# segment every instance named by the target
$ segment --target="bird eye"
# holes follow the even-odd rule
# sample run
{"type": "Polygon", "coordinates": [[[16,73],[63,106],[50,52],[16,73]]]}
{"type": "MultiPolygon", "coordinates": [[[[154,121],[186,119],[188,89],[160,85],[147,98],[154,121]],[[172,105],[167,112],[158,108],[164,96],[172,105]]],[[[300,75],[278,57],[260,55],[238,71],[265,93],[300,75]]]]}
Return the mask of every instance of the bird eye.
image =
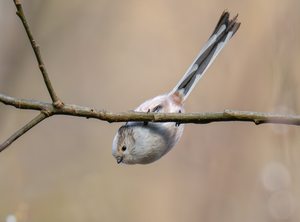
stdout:
{"type": "Polygon", "coordinates": [[[124,151],[126,151],[127,147],[125,146],[126,145],[122,146],[121,150],[124,151]]]}

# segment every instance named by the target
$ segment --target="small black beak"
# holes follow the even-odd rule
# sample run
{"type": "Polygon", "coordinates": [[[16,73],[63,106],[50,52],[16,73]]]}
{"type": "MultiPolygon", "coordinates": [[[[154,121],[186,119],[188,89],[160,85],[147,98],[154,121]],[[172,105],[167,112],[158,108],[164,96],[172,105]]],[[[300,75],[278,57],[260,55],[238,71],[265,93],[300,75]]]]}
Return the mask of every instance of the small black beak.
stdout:
{"type": "Polygon", "coordinates": [[[119,157],[117,157],[117,163],[119,164],[123,161],[123,157],[121,156],[119,157]]]}

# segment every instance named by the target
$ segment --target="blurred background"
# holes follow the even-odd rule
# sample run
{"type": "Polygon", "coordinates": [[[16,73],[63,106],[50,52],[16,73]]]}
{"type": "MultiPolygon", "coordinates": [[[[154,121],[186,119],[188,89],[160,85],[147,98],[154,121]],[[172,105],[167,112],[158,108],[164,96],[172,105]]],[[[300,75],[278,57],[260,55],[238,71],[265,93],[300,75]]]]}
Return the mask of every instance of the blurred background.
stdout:
{"type": "MultiPolygon", "coordinates": [[[[19,139],[0,155],[0,221],[63,222],[100,221],[173,221],[239,222],[256,221],[300,221],[300,128],[294,126],[264,125],[256,126],[251,123],[228,122],[202,125],[188,124],[180,143],[167,155],[151,165],[119,166],[111,155],[112,138],[121,123],[109,124],[105,122],[65,116],[56,116],[46,120],[19,139]]],[[[300,48],[300,0],[255,0],[243,1],[233,0],[141,1],[101,0],[87,1],[79,0],[65,1],[53,0],[49,1],[27,0],[22,3],[33,33],[39,44],[54,87],[64,102],[94,107],[116,112],[131,110],[147,99],[172,89],[193,60],[211,33],[224,9],[228,9],[233,15],[238,13],[242,26],[186,101],[186,111],[191,112],[223,111],[226,107],[231,109],[300,114],[299,92],[300,48]]],[[[0,5],[0,92],[11,96],[49,101],[49,97],[24,30],[16,15],[13,0],[1,0],[0,5]]],[[[3,141],[37,114],[33,111],[20,110],[0,104],[0,141],[3,141]]]]}

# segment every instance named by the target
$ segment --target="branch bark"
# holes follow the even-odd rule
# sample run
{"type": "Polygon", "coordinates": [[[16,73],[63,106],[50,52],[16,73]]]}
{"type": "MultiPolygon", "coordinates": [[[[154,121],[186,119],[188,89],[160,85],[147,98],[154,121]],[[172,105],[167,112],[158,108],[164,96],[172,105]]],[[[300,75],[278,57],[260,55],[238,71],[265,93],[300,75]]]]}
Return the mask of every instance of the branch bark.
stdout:
{"type": "Polygon", "coordinates": [[[21,136],[23,135],[29,130],[48,117],[47,113],[41,112],[39,115],[34,118],[20,129],[11,136],[5,141],[1,144],[0,145],[0,152],[1,152],[5,149],[16,140],[21,136]]]}
{"type": "Polygon", "coordinates": [[[114,122],[127,122],[131,121],[152,122],[168,122],[185,123],[205,124],[213,122],[227,122],[231,121],[252,122],[257,125],[267,123],[293,125],[300,126],[300,115],[289,115],[269,113],[264,112],[242,111],[231,110],[227,109],[222,112],[191,113],[155,113],[151,112],[147,113],[143,112],[136,112],[132,111],[126,112],[114,113],[87,107],[71,104],[65,104],[59,108],[56,107],[51,103],[34,100],[24,99],[19,99],[5,95],[0,93],[0,100],[3,104],[12,106],[19,109],[37,110],[41,112],[39,115],[11,136],[10,138],[0,145],[0,152],[2,151],[23,134],[43,120],[53,115],[64,115],[81,117],[97,119],[111,123],[114,122]]]}
{"type": "Polygon", "coordinates": [[[48,91],[52,100],[54,105],[58,107],[62,106],[63,102],[60,100],[55,91],[50,80],[49,76],[44,63],[40,52],[40,48],[33,37],[28,23],[25,16],[20,0],[14,0],[14,3],[16,7],[17,11],[16,13],[20,19],[23,25],[31,45],[35,55],[38,65],[39,68],[41,72],[48,91]]]}
{"type": "Polygon", "coordinates": [[[0,102],[4,103],[4,104],[13,106],[19,109],[26,109],[42,111],[51,115],[64,115],[98,119],[109,123],[116,122],[142,121],[151,122],[167,122],[186,123],[205,124],[213,122],[222,122],[235,121],[252,122],[257,125],[265,123],[283,124],[292,125],[300,125],[300,115],[289,115],[269,113],[264,112],[242,111],[231,110],[227,109],[222,112],[191,113],[170,113],[136,112],[132,111],[126,112],[114,113],[103,110],[71,104],[65,104],[60,108],[56,108],[53,104],[36,100],[20,99],[4,95],[0,93],[0,102]]]}

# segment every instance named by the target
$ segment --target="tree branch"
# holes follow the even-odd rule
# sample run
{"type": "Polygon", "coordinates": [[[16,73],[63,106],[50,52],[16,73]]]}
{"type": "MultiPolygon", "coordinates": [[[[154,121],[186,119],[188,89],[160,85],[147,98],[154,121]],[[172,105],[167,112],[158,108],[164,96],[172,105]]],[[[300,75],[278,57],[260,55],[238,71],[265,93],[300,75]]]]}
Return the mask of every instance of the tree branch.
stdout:
{"type": "Polygon", "coordinates": [[[98,119],[103,121],[112,122],[127,122],[131,121],[152,122],[167,122],[186,123],[205,124],[213,122],[226,122],[230,121],[251,122],[255,123],[257,125],[267,123],[293,125],[300,125],[300,115],[287,115],[270,113],[246,111],[225,110],[221,112],[193,113],[155,113],[151,112],[147,113],[143,112],[133,112],[133,111],[117,113],[108,112],[104,110],[98,110],[90,107],[86,107],[72,104],[64,104],[62,108],[57,108],[51,103],[34,100],[24,99],[19,99],[5,95],[0,93],[0,102],[6,105],[14,106],[15,108],[22,109],[37,110],[42,112],[35,118],[14,134],[0,146],[0,152],[2,151],[18,138],[41,121],[52,115],[64,115],[81,117],[98,119]]]}
{"type": "Polygon", "coordinates": [[[21,21],[23,25],[30,42],[34,52],[40,70],[49,93],[54,105],[59,108],[63,105],[63,103],[56,94],[52,85],[47,71],[40,52],[40,48],[39,46],[34,39],[29,27],[28,23],[24,14],[22,6],[20,2],[20,0],[13,0],[17,10],[16,14],[17,14],[21,21]]]}
{"type": "Polygon", "coordinates": [[[48,117],[47,113],[41,112],[41,113],[25,125],[11,136],[5,141],[1,144],[0,145],[0,152],[1,152],[5,149],[16,140],[21,136],[27,132],[29,130],[48,117]]]}
{"type": "Polygon", "coordinates": [[[4,103],[4,104],[13,106],[20,109],[26,109],[37,110],[45,112],[49,115],[65,115],[81,117],[98,119],[103,121],[112,122],[146,121],[147,122],[167,122],[186,123],[205,124],[213,122],[222,122],[235,121],[252,122],[256,124],[271,123],[277,124],[300,125],[300,115],[287,115],[270,113],[246,111],[225,110],[221,112],[193,113],[171,113],[135,112],[133,111],[117,113],[108,112],[103,110],[98,110],[93,108],[70,104],[64,104],[64,106],[58,109],[50,103],[40,101],[24,99],[19,99],[12,97],[10,97],[0,93],[0,102],[4,103]]]}

